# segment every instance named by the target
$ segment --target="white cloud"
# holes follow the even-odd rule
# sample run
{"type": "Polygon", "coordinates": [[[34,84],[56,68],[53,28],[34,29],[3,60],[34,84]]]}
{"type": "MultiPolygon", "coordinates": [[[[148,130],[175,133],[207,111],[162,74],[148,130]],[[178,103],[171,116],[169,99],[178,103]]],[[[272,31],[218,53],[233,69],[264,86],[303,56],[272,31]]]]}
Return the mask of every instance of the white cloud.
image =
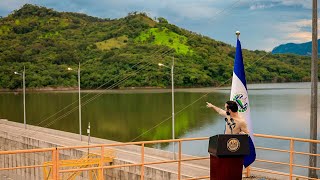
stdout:
{"type": "Polygon", "coordinates": [[[303,29],[306,28],[310,28],[311,31],[311,20],[307,19],[301,19],[299,20],[298,20],[290,22],[283,22],[278,26],[281,31],[286,32],[290,32],[288,33],[295,32],[299,32],[303,29]]]}
{"type": "Polygon", "coordinates": [[[249,7],[250,10],[265,9],[274,7],[279,6],[296,7],[301,7],[305,9],[311,9],[312,7],[312,0],[246,0],[247,3],[250,4],[249,7]]]}
{"type": "Polygon", "coordinates": [[[307,9],[311,9],[312,7],[312,0],[275,0],[281,3],[282,5],[289,6],[300,6],[307,9]]]}
{"type": "MultiPolygon", "coordinates": [[[[278,43],[278,46],[280,44],[292,42],[293,43],[301,43],[308,42],[312,40],[311,25],[312,21],[308,19],[299,19],[301,20],[291,21],[293,22],[282,23],[279,25],[274,27],[274,30],[279,32],[281,34],[280,38],[273,40],[278,43]]],[[[320,19],[318,19],[318,24],[320,21],[320,19]]],[[[318,35],[320,31],[318,29],[318,35]]]]}
{"type": "Polygon", "coordinates": [[[249,9],[252,10],[265,9],[270,8],[275,6],[275,4],[271,4],[273,3],[269,4],[255,4],[251,5],[249,9]]]}
{"type": "Polygon", "coordinates": [[[179,16],[181,16],[190,19],[209,18],[210,18],[215,15],[218,11],[218,9],[212,6],[212,3],[207,2],[203,3],[199,3],[194,1],[187,3],[180,2],[180,3],[177,1],[169,1],[167,2],[166,3],[165,8],[173,13],[175,13],[179,16]]]}
{"type": "Polygon", "coordinates": [[[311,41],[312,35],[310,32],[292,32],[294,33],[290,33],[284,38],[287,38],[287,40],[291,40],[291,42],[295,43],[299,43],[311,41]]]}

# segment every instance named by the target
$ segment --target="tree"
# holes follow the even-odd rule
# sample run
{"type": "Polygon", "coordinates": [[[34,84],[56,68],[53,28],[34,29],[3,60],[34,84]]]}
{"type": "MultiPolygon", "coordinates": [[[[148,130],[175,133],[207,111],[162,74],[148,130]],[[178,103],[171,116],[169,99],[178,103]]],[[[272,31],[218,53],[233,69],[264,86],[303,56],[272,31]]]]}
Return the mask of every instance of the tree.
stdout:
{"type": "Polygon", "coordinates": [[[158,20],[159,23],[168,24],[168,22],[165,18],[161,17],[159,17],[158,20]]]}

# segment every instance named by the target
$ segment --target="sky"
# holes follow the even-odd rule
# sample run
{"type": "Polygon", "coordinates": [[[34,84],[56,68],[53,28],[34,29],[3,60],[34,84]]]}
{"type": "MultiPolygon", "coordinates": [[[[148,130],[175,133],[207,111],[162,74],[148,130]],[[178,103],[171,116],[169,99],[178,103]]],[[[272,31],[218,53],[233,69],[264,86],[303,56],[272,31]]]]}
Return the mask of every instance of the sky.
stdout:
{"type": "Polygon", "coordinates": [[[59,11],[84,13],[92,16],[104,18],[120,18],[125,16],[129,13],[135,11],[147,13],[151,18],[158,17],[164,17],[171,23],[183,28],[235,46],[236,44],[236,38],[235,31],[241,31],[240,37],[242,48],[253,50],[263,50],[270,51],[275,47],[281,44],[288,43],[301,43],[311,41],[312,0],[0,0],[0,16],[5,17],[12,12],[27,3],[47,7],[59,11]]]}

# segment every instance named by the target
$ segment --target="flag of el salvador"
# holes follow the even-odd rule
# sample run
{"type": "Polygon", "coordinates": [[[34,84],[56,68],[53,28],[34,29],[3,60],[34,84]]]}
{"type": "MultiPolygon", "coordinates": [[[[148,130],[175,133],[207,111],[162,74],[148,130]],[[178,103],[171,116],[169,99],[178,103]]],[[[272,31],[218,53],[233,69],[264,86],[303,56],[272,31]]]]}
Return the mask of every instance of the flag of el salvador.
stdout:
{"type": "Polygon", "coordinates": [[[247,90],[245,74],[241,46],[240,41],[241,40],[237,39],[236,54],[234,64],[234,69],[233,74],[231,91],[230,100],[235,101],[238,105],[239,109],[238,112],[240,116],[241,117],[246,120],[250,134],[249,142],[250,148],[250,154],[244,158],[244,166],[246,167],[248,166],[255,161],[256,156],[254,144],[252,140],[253,138],[253,133],[251,120],[250,115],[250,111],[249,100],[247,90]]]}

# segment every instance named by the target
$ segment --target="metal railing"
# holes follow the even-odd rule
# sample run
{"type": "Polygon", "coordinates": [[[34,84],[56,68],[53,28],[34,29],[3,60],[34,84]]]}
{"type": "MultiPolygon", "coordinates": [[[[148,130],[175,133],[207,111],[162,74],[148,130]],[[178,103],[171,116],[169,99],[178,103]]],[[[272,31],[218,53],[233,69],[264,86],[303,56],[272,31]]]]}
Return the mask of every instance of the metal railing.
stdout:
{"type": "Polygon", "coordinates": [[[294,164],[294,155],[296,154],[319,157],[320,155],[320,154],[315,154],[304,152],[295,151],[294,148],[295,142],[315,143],[319,144],[320,140],[313,140],[309,139],[297,138],[281,136],[268,135],[260,134],[254,134],[255,137],[265,138],[272,139],[276,139],[280,140],[289,141],[289,150],[284,149],[280,149],[261,147],[256,147],[257,150],[263,150],[280,152],[284,152],[289,153],[289,163],[279,162],[281,161],[275,161],[260,159],[256,159],[256,162],[262,162],[267,163],[284,165],[289,167],[289,173],[278,172],[276,171],[272,171],[264,169],[252,167],[250,170],[251,171],[261,172],[271,174],[275,174],[289,177],[290,180],[291,180],[295,177],[298,178],[314,180],[318,179],[316,178],[312,178],[304,176],[299,175],[295,175],[293,172],[293,168],[295,167],[311,169],[320,170],[320,168],[318,167],[312,167],[298,164],[294,164]]]}
{"type": "MultiPolygon", "coordinates": [[[[35,149],[22,150],[4,151],[0,151],[0,155],[10,155],[15,154],[15,155],[27,153],[37,153],[44,152],[51,153],[51,160],[50,165],[31,165],[11,167],[6,167],[0,168],[0,172],[6,170],[12,170],[45,167],[51,166],[52,170],[51,174],[51,178],[55,180],[60,179],[60,174],[71,172],[81,172],[94,170],[98,171],[98,179],[105,179],[104,174],[104,170],[116,168],[140,166],[140,178],[143,180],[145,175],[145,167],[149,165],[172,163],[177,163],[177,179],[181,179],[183,177],[181,173],[182,167],[182,162],[210,159],[209,156],[203,157],[182,158],[182,142],[193,141],[208,140],[208,137],[201,137],[199,138],[189,138],[170,140],[140,141],[142,142],[115,143],[113,144],[100,144],[85,146],[59,147],[55,148],[35,149]],[[73,168],[69,169],[61,168],[59,161],[60,161],[59,154],[66,150],[74,150],[87,149],[89,148],[98,148],[101,156],[99,165],[95,167],[73,168]],[[104,156],[106,148],[125,146],[129,146],[132,145],[140,145],[140,156],[141,158],[139,163],[135,163],[115,165],[105,165],[104,160],[104,156]],[[162,143],[169,143],[171,142],[177,142],[178,146],[177,159],[171,160],[152,161],[148,162],[145,161],[145,146],[149,144],[162,143]]],[[[312,154],[305,152],[299,152],[294,150],[294,143],[297,142],[316,143],[320,143],[320,140],[315,140],[296,138],[289,137],[258,134],[254,134],[255,137],[271,139],[277,139],[290,142],[290,147],[288,150],[284,149],[278,149],[266,147],[256,147],[257,151],[261,150],[268,151],[282,152],[289,153],[289,162],[282,162],[263,159],[256,159],[256,162],[270,163],[273,164],[287,166],[289,167],[289,173],[275,171],[253,167],[247,168],[245,171],[246,176],[250,176],[251,172],[260,172],[265,173],[265,176],[272,174],[286,176],[291,180],[295,177],[305,179],[317,179],[315,178],[309,178],[305,176],[296,175],[292,172],[294,167],[315,169],[316,170],[320,170],[318,167],[311,167],[294,163],[294,156],[295,154],[320,157],[320,154],[312,154]]],[[[209,179],[209,176],[203,176],[199,177],[188,178],[184,180],[201,179],[209,179]]]]}
{"type": "MultiPolygon", "coordinates": [[[[209,159],[209,157],[184,158],[183,160],[182,155],[182,142],[190,141],[203,140],[208,140],[208,137],[202,137],[198,138],[186,138],[184,139],[166,140],[144,141],[138,142],[119,143],[111,144],[95,145],[87,146],[83,146],[65,147],[57,148],[58,151],[61,150],[75,149],[88,148],[101,148],[101,152],[103,152],[106,147],[115,147],[133,145],[140,145],[141,147],[140,153],[141,158],[140,163],[134,163],[130,164],[105,166],[86,168],[61,170],[56,174],[60,173],[64,173],[76,171],[101,170],[99,171],[101,171],[99,180],[100,179],[104,179],[103,174],[103,170],[106,169],[120,168],[123,167],[140,166],[141,168],[140,174],[141,180],[145,179],[144,178],[144,169],[146,165],[166,164],[169,163],[177,163],[177,179],[181,180],[181,164],[182,162],[199,160],[209,159]],[[157,161],[145,162],[145,145],[149,144],[162,143],[169,143],[171,142],[177,142],[178,144],[178,159],[176,160],[167,160],[157,161]]],[[[200,178],[202,179],[209,178],[209,176],[204,176],[200,178]]]]}

